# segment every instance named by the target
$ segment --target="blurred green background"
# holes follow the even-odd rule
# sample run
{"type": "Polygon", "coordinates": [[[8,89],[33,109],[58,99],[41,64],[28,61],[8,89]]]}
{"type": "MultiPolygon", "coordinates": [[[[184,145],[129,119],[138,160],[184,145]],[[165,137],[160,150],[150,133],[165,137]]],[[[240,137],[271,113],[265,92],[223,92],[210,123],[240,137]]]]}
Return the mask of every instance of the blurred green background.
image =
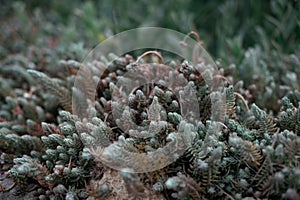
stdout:
{"type": "MultiPolygon", "coordinates": [[[[232,0],[218,1],[214,0],[210,1],[198,0],[169,0],[163,1],[155,0],[151,1],[113,0],[88,1],[70,0],[61,1],[31,0],[15,2],[2,0],[0,9],[1,17],[1,24],[11,20],[11,16],[16,16],[21,29],[28,28],[28,33],[20,33],[22,36],[32,40],[39,40],[36,35],[29,36],[39,31],[48,36],[59,36],[62,43],[68,44],[72,42],[81,41],[89,47],[95,45],[104,38],[122,31],[138,27],[149,26],[155,26],[169,28],[185,33],[191,30],[197,31],[209,52],[216,58],[221,58],[228,64],[233,62],[240,63],[244,55],[245,49],[259,45],[265,51],[269,51],[273,49],[283,53],[292,53],[299,52],[300,48],[299,40],[300,30],[300,20],[299,15],[300,5],[299,1],[274,0],[270,1],[246,1],[232,0]],[[42,30],[33,31],[31,26],[35,26],[42,30]]],[[[2,34],[6,31],[2,29],[2,34]]]]}

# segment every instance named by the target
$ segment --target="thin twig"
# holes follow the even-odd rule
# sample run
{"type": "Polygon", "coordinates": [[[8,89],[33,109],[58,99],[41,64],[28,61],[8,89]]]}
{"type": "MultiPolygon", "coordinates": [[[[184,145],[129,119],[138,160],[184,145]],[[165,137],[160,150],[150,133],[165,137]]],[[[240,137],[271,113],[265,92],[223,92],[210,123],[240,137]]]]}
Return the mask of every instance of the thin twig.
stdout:
{"type": "Polygon", "coordinates": [[[250,110],[248,106],[246,101],[242,95],[236,92],[233,93],[240,98],[243,102],[246,107],[247,111],[249,111],[250,110]]]}
{"type": "Polygon", "coordinates": [[[200,43],[201,41],[200,42],[200,37],[198,33],[194,31],[192,31],[188,33],[184,38],[183,42],[185,43],[185,42],[189,36],[194,35],[196,39],[196,41],[200,43]]]}
{"type": "Polygon", "coordinates": [[[159,57],[163,65],[165,63],[163,58],[159,52],[155,51],[148,51],[144,53],[140,56],[138,58],[136,61],[136,63],[139,63],[140,60],[147,55],[151,54],[155,54],[158,58],[159,57]]]}
{"type": "Polygon", "coordinates": [[[228,128],[225,124],[221,122],[216,122],[218,123],[224,127],[224,128],[228,129],[228,128]]]}

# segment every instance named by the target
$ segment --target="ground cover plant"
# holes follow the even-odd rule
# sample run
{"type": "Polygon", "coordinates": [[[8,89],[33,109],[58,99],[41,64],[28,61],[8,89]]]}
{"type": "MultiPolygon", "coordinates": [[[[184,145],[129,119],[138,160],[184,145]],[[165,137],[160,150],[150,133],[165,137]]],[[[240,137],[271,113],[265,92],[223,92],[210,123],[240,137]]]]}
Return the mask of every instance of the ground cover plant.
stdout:
{"type": "MultiPolygon", "coordinates": [[[[31,1],[1,2],[0,23],[1,30],[0,41],[0,199],[283,199],[300,199],[300,193],[300,80],[300,29],[299,2],[278,0],[258,2],[243,2],[235,0],[217,1],[185,1],[178,0],[161,2],[107,1],[65,1],[41,2],[31,1]],[[91,49],[111,35],[139,26],[158,26],[172,29],[188,34],[205,47],[215,60],[217,70],[213,73],[205,70],[206,64],[200,60],[194,63],[179,59],[161,51],[130,52],[119,57],[113,54],[87,63],[92,72],[100,71],[103,67],[109,69],[101,76],[97,86],[94,108],[85,100],[76,99],[83,105],[76,110],[83,113],[87,110],[94,113],[93,119],[87,123],[73,113],[72,94],[87,94],[84,88],[74,88],[74,81],[84,58],[91,49]],[[177,75],[188,81],[188,87],[196,91],[200,117],[195,125],[183,120],[180,101],[166,86],[163,80],[137,88],[127,97],[128,109],[123,109],[112,97],[112,91],[122,91],[116,81],[127,83],[124,77],[127,72],[138,70],[147,77],[145,65],[150,59],[159,70],[162,63],[175,69],[177,75]],[[179,139],[177,132],[190,144],[174,162],[158,170],[142,173],[134,173],[135,166],[118,171],[109,167],[99,155],[103,149],[99,148],[89,149],[86,144],[106,146],[110,142],[119,141],[118,148],[135,153],[148,153],[179,139]],[[224,89],[218,98],[227,100],[220,102],[218,111],[224,115],[224,120],[218,123],[210,117],[213,110],[211,98],[213,94],[207,81],[223,80],[224,89]],[[151,127],[150,131],[129,131],[131,122],[151,127]],[[112,114],[112,109],[119,110],[120,116],[117,120],[112,114]],[[126,133],[119,128],[120,122],[129,129],[126,133]],[[138,134],[149,135],[147,139],[138,138],[138,134]]],[[[112,152],[110,156],[115,159],[131,159],[116,152],[112,152]]],[[[138,161],[136,167],[152,168],[138,161]]],[[[178,87],[178,92],[186,95],[188,91],[178,87]]]]}

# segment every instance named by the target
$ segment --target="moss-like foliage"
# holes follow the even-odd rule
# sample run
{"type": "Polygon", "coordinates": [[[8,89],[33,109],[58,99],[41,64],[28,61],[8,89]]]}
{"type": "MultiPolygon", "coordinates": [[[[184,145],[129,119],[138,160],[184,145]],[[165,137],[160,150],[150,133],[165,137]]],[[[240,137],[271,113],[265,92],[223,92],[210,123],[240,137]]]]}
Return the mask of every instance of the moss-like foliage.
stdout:
{"type": "MultiPolygon", "coordinates": [[[[110,19],[104,15],[98,16],[96,10],[99,5],[111,6],[106,0],[102,4],[91,1],[84,3],[75,2],[83,6],[81,10],[71,7],[65,10],[64,3],[47,3],[54,10],[42,16],[45,7],[36,8],[33,2],[26,7],[22,2],[7,4],[1,10],[13,11],[7,22],[1,21],[0,54],[0,191],[5,199],[21,197],[36,199],[168,199],[300,199],[300,105],[299,78],[300,74],[299,47],[299,2],[287,2],[276,0],[265,3],[245,3],[251,8],[260,11],[267,5],[265,19],[259,14],[241,24],[235,19],[237,14],[246,19],[250,13],[239,13],[245,7],[234,0],[227,0],[217,6],[218,14],[210,13],[213,19],[220,18],[214,33],[217,41],[209,47],[217,46],[216,54],[223,59],[217,62],[215,71],[209,70],[210,65],[200,58],[193,63],[173,57],[165,52],[149,51],[141,55],[139,51],[119,57],[112,53],[84,63],[79,62],[88,51],[90,43],[103,40],[115,26],[108,23],[110,19]],[[134,88],[127,95],[124,91],[133,84],[130,73],[137,75],[133,79],[147,82],[134,88]],[[166,68],[161,62],[174,71],[168,76],[159,76],[166,68]],[[47,19],[60,19],[60,25],[47,19]],[[82,38],[83,43],[75,41],[76,36],[82,38]],[[223,88],[214,87],[221,81],[223,88]],[[34,9],[29,15],[26,9],[34,9]],[[10,21],[17,26],[9,26],[10,21]],[[160,77],[153,82],[152,77],[160,77]],[[106,35],[104,26],[109,29],[106,35]],[[75,80],[82,84],[74,85],[75,80]],[[176,82],[170,80],[176,76],[176,82]],[[82,23],[75,23],[80,18],[82,23]],[[157,72],[154,76],[150,70],[157,72]],[[99,16],[103,21],[98,23],[99,16]]],[[[172,5],[166,1],[160,8],[166,19],[163,24],[169,25],[176,18],[174,26],[186,30],[181,24],[202,15],[182,12],[177,14],[166,12],[172,5]]],[[[141,22],[143,13],[133,11],[144,10],[133,7],[129,17],[137,25],[147,23],[148,18],[141,22]]],[[[193,10],[185,3],[176,0],[178,7],[193,10]]],[[[118,23],[122,30],[129,27],[123,18],[118,23]]],[[[209,10],[217,3],[213,1],[204,5],[209,10]]],[[[147,12],[152,12],[156,6],[145,7],[147,12]]],[[[208,24],[204,31],[213,31],[208,24]]],[[[204,43],[214,40],[204,37],[204,43]]],[[[117,15],[124,12],[116,8],[117,15]]],[[[128,6],[124,1],[118,4],[128,6]]],[[[194,6],[199,4],[191,0],[194,6]]]]}

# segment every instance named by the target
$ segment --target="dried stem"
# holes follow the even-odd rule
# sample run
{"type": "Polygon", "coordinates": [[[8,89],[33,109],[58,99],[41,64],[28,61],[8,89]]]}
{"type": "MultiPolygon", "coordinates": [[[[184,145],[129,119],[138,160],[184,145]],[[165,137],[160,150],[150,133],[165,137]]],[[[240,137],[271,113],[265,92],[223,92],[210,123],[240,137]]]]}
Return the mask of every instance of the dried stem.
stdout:
{"type": "Polygon", "coordinates": [[[248,112],[249,110],[249,108],[246,101],[242,95],[236,92],[233,93],[240,98],[243,102],[247,110],[248,112]]]}
{"type": "Polygon", "coordinates": [[[144,53],[140,56],[138,58],[136,61],[138,64],[140,60],[147,55],[152,54],[153,54],[160,58],[160,59],[163,65],[165,63],[163,58],[159,52],[155,51],[148,51],[144,53]]]}
{"type": "Polygon", "coordinates": [[[184,38],[183,42],[185,43],[185,42],[189,36],[194,35],[196,39],[196,41],[200,43],[201,42],[200,37],[198,33],[194,31],[192,31],[188,33],[184,38]]]}
{"type": "Polygon", "coordinates": [[[228,129],[228,128],[225,124],[221,122],[216,122],[218,123],[224,127],[224,128],[228,129]]]}

